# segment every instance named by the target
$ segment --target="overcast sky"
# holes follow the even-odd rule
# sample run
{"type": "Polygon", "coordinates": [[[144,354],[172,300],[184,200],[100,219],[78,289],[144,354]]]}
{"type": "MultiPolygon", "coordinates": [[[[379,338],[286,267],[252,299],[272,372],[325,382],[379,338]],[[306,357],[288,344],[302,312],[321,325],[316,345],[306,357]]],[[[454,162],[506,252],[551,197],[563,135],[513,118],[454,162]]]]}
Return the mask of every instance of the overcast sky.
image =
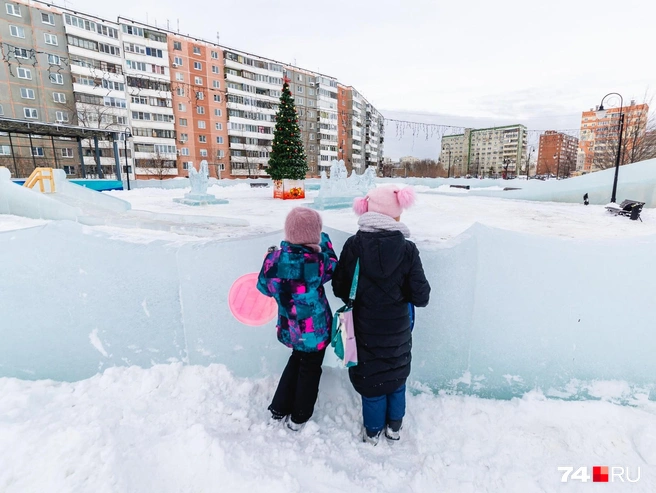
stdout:
{"type": "MultiPolygon", "coordinates": [[[[221,44],[328,74],[357,89],[387,117],[456,125],[480,126],[497,123],[523,123],[534,129],[579,128],[581,111],[596,105],[604,94],[615,90],[628,99],[644,100],[645,92],[656,92],[656,2],[652,0],[468,0],[408,0],[402,1],[380,0],[287,1],[273,0],[115,0],[108,2],[66,1],[67,7],[113,19],[119,14],[138,20],[177,30],[179,20],[180,32],[215,41],[219,31],[221,44]]],[[[408,154],[430,157],[440,141],[419,148],[406,137],[399,143],[392,124],[387,131],[386,154],[396,157],[408,154]]]]}

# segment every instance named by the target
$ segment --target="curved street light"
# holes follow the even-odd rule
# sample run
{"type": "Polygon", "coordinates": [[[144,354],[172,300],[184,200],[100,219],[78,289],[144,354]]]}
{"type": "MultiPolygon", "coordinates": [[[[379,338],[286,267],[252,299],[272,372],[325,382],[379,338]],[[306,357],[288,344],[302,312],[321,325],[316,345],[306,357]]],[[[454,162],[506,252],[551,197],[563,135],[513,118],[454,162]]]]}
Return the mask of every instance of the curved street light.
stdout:
{"type": "Polygon", "coordinates": [[[130,181],[128,159],[127,144],[128,138],[132,138],[133,136],[131,132],[131,127],[126,127],[123,132],[124,138],[124,143],[125,165],[125,170],[127,178],[127,186],[128,192],[130,189],[130,181]]]}
{"type": "Polygon", "coordinates": [[[610,202],[612,203],[616,203],[616,196],[620,162],[621,158],[623,125],[624,124],[623,99],[619,93],[611,92],[603,97],[599,106],[596,112],[597,119],[602,119],[606,117],[607,111],[603,105],[604,100],[609,96],[614,95],[618,96],[620,98],[619,121],[618,128],[619,126],[618,147],[615,162],[615,170],[612,194],[610,202]]]}

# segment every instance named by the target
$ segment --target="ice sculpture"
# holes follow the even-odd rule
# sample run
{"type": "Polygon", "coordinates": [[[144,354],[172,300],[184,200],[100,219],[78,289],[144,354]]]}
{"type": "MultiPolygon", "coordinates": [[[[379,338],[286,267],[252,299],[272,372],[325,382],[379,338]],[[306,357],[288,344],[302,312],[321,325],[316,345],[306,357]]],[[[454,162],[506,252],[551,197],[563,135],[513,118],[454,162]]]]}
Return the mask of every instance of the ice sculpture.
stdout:
{"type": "Polygon", "coordinates": [[[311,207],[322,210],[327,209],[345,208],[351,206],[354,198],[365,195],[370,189],[374,187],[375,173],[374,168],[369,168],[361,175],[357,175],[354,169],[349,177],[346,167],[343,160],[338,161],[333,160],[330,169],[330,178],[327,177],[325,171],[321,171],[321,183],[319,193],[311,207]]]}
{"type": "MultiPolygon", "coordinates": [[[[412,379],[434,390],[449,389],[495,398],[518,396],[536,387],[553,397],[577,398],[596,397],[599,380],[627,382],[614,385],[624,399],[647,394],[654,388],[656,333],[653,329],[656,307],[653,301],[656,266],[644,260],[653,257],[656,238],[586,241],[528,235],[489,228],[477,225],[437,250],[421,249],[422,260],[433,289],[429,307],[418,310],[414,333],[412,379]]],[[[0,233],[0,376],[33,379],[79,380],[115,365],[150,365],[175,361],[204,365],[222,363],[239,376],[261,376],[281,371],[289,352],[276,341],[275,326],[247,327],[234,320],[228,308],[228,292],[233,281],[245,273],[257,271],[268,247],[282,239],[282,232],[238,240],[180,244],[123,242],[103,233],[85,234],[83,227],[71,222],[55,222],[34,228],[0,233]],[[43,253],[43,244],[51,251],[67,251],[67,256],[57,260],[43,253]],[[39,284],[39,310],[34,310],[34,288],[39,284]],[[66,296],[60,296],[61,286],[66,286],[66,296]]],[[[327,229],[338,252],[349,234],[327,229]]],[[[333,355],[328,353],[325,364],[338,366],[333,355]]],[[[333,310],[342,304],[329,295],[333,310]]]]}
{"type": "Polygon", "coordinates": [[[197,206],[217,204],[227,204],[227,200],[217,198],[213,195],[207,193],[209,179],[208,162],[203,159],[200,164],[200,169],[198,172],[193,165],[189,169],[189,179],[191,186],[191,192],[184,195],[184,198],[173,198],[174,202],[182,203],[186,205],[197,206]]]}

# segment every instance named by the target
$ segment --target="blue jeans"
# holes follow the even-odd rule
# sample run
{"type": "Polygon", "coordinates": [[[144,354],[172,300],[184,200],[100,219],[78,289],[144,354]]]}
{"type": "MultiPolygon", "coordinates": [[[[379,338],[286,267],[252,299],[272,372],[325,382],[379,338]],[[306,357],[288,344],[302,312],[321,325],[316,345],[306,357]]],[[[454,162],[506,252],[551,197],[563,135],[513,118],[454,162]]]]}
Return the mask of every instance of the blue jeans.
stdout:
{"type": "Polygon", "coordinates": [[[396,431],[400,428],[401,422],[405,414],[405,393],[406,387],[405,384],[392,393],[372,398],[362,396],[363,422],[369,436],[373,436],[382,431],[386,424],[396,431]]]}

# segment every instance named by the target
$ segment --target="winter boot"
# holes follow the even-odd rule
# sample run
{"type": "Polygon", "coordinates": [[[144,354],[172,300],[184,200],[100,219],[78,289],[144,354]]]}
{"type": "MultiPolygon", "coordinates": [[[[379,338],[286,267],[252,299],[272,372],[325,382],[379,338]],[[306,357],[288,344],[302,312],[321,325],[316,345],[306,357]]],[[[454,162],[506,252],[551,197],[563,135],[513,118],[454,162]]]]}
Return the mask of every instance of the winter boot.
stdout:
{"type": "Polygon", "coordinates": [[[380,436],[382,432],[383,431],[378,431],[374,432],[370,431],[363,427],[363,428],[362,436],[363,442],[368,443],[374,446],[378,444],[380,436]]]}
{"type": "Polygon", "coordinates": [[[291,418],[291,416],[288,416],[286,420],[286,425],[288,429],[294,432],[298,432],[302,430],[305,425],[305,423],[298,423],[294,422],[291,418]]]}
{"type": "Polygon", "coordinates": [[[402,428],[402,420],[395,421],[391,421],[386,425],[385,432],[385,437],[389,440],[387,441],[396,442],[400,440],[400,431],[402,428]]]}

